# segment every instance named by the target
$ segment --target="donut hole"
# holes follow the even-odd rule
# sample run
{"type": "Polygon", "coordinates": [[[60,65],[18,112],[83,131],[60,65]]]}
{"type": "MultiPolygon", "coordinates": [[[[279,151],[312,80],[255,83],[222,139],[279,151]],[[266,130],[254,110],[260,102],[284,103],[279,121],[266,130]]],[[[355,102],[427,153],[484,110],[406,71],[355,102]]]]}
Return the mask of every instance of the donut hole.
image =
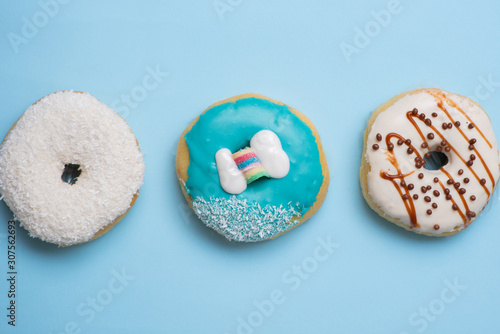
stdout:
{"type": "Polygon", "coordinates": [[[432,151],[428,153],[430,153],[430,158],[424,157],[425,161],[425,168],[428,170],[438,170],[447,164],[449,160],[446,154],[436,151],[432,151]]]}
{"type": "Polygon", "coordinates": [[[63,172],[61,176],[62,181],[71,185],[74,185],[77,181],[78,177],[80,176],[82,172],[80,168],[81,166],[77,164],[65,164],[63,172]]]}

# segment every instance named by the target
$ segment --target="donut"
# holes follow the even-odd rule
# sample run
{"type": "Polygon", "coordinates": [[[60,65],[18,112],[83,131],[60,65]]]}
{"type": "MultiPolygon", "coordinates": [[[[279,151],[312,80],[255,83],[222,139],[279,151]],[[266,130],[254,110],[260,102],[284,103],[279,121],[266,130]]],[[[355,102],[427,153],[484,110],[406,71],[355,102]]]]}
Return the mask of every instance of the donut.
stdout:
{"type": "Polygon", "coordinates": [[[360,172],[360,179],[363,195],[370,207],[385,219],[411,231],[431,236],[446,236],[455,234],[469,226],[479,215],[493,194],[500,175],[498,146],[491,123],[487,114],[477,103],[466,97],[451,93],[435,88],[419,89],[403,93],[389,100],[377,108],[368,122],[364,138],[365,139],[360,172]]]}
{"type": "Polygon", "coordinates": [[[329,183],[329,173],[319,134],[310,120],[298,111],[282,103],[257,94],[245,94],[223,100],[210,106],[185,129],[179,140],[176,157],[176,170],[183,194],[196,215],[203,223],[232,241],[254,242],[272,239],[303,223],[318,211],[326,195],[329,183]]]}
{"type": "Polygon", "coordinates": [[[73,91],[59,91],[46,96],[29,107],[11,128],[0,147],[0,196],[13,212],[16,218],[31,236],[61,246],[68,246],[83,243],[101,236],[125,216],[134,204],[143,181],[145,166],[136,138],[123,118],[90,94],[73,91]]]}

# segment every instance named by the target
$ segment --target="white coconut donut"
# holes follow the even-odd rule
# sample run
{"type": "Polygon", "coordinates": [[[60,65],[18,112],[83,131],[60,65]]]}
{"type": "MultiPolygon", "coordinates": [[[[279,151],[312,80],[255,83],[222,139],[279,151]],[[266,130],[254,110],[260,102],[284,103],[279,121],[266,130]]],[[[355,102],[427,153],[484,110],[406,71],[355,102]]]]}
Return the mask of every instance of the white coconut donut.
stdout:
{"type": "Polygon", "coordinates": [[[61,91],[46,96],[28,108],[9,132],[0,148],[0,193],[19,221],[29,232],[31,236],[62,246],[67,246],[85,242],[101,235],[108,230],[125,215],[134,203],[143,180],[145,166],[136,139],[128,125],[118,114],[88,93],[69,91],[61,91]],[[72,169],[82,171],[76,179],[69,177],[72,169]]]}
{"type": "Polygon", "coordinates": [[[386,219],[414,232],[436,236],[442,236],[454,234],[466,228],[477,217],[493,194],[500,174],[497,143],[490,120],[484,110],[476,103],[465,97],[436,89],[420,89],[399,95],[380,106],[369,121],[365,134],[365,143],[360,176],[364,196],[372,208],[386,219]],[[431,152],[442,152],[449,161],[437,170],[429,170],[425,160],[431,158],[431,152]]]}

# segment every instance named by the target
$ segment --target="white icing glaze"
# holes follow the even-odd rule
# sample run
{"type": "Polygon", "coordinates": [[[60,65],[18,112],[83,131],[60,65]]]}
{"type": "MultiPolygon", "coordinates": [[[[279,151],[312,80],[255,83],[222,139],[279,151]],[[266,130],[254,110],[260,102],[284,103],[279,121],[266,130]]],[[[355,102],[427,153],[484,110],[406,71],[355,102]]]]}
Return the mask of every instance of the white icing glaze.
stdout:
{"type": "MultiPolygon", "coordinates": [[[[283,178],[288,174],[290,167],[290,162],[288,156],[282,148],[281,142],[279,138],[273,131],[267,130],[261,130],[253,136],[250,142],[250,146],[254,151],[256,155],[271,178],[283,178]]],[[[232,157],[230,150],[223,148],[216,152],[216,164],[219,176],[221,187],[227,192],[231,194],[239,194],[246,190],[247,184],[242,171],[238,169],[237,165],[232,157]]]]}
{"type": "Polygon", "coordinates": [[[70,91],[64,91],[50,94],[28,108],[8,135],[0,148],[0,192],[15,215],[32,236],[60,245],[71,245],[84,242],[93,238],[98,231],[110,224],[129,209],[133,198],[142,184],[145,169],[142,155],[137,145],[136,139],[128,125],[117,113],[89,94],[70,91]],[[74,186],[64,182],[61,178],[65,164],[80,164],[82,172],[74,186]]]}
{"type": "Polygon", "coordinates": [[[379,114],[374,122],[367,139],[367,148],[365,157],[371,168],[367,178],[369,194],[373,200],[386,214],[399,220],[417,232],[436,234],[461,230],[468,226],[485,206],[494,190],[499,177],[499,154],[496,140],[489,117],[479,106],[468,99],[451,93],[434,89],[411,91],[379,114]],[[417,153],[423,158],[427,152],[435,151],[440,145],[450,161],[439,170],[428,170],[424,168],[416,168],[417,153]],[[389,133],[397,133],[405,139],[411,139],[411,146],[416,152],[409,154],[407,144],[397,145],[399,137],[393,137],[390,141],[394,146],[392,153],[388,148],[386,138],[389,133]],[[421,130],[430,148],[422,148],[423,139],[409,119],[412,119],[421,130]],[[395,183],[381,176],[384,172],[390,175],[405,175],[405,177],[394,179],[395,183]],[[423,113],[433,123],[429,126],[417,116],[423,113]],[[450,151],[446,152],[441,144],[442,139],[437,132],[444,136],[450,151]],[[407,116],[407,112],[415,108],[419,109],[416,117],[407,116]],[[450,177],[461,184],[457,188],[447,183],[450,177]],[[472,153],[476,157],[471,167],[466,166],[472,153]],[[443,130],[442,123],[453,123],[453,127],[443,130]],[[443,189],[449,189],[452,199],[447,199],[443,189]],[[468,147],[471,139],[477,140],[472,150],[468,147]],[[414,213],[416,222],[412,222],[412,204],[415,208],[414,213]],[[424,193],[421,189],[424,185],[432,188],[424,193]],[[426,136],[432,132],[435,137],[431,140],[426,136]],[[475,128],[469,129],[470,120],[474,123],[475,128]],[[408,187],[409,183],[415,185],[411,191],[408,187]],[[410,195],[408,200],[401,197],[406,194],[410,195]],[[464,195],[459,193],[459,189],[465,189],[464,195]],[[469,198],[473,195],[477,198],[474,202],[469,198]],[[381,134],[382,140],[377,140],[377,134],[381,134]],[[399,185],[403,178],[406,186],[399,185]],[[374,144],[379,145],[379,149],[373,149],[374,144]],[[457,211],[452,208],[453,204],[458,206],[457,211]],[[455,124],[456,120],[460,122],[459,128],[455,124]],[[418,178],[418,174],[423,174],[423,179],[418,178]],[[425,200],[426,195],[430,198],[429,202],[425,200]],[[459,176],[459,170],[463,170],[463,174],[459,176]],[[400,174],[396,168],[398,164],[400,169],[400,174]],[[483,178],[487,183],[481,185],[483,178]],[[438,178],[439,182],[435,183],[434,178],[438,178]],[[435,225],[439,225],[439,229],[435,230],[435,225]],[[417,193],[418,199],[412,198],[417,193]],[[474,212],[468,216],[467,211],[474,212]],[[437,208],[432,207],[435,202],[437,208]],[[463,182],[467,178],[469,182],[463,182]]]}
{"type": "Polygon", "coordinates": [[[272,178],[283,178],[289,173],[290,163],[288,156],[283,149],[279,138],[273,131],[267,130],[261,130],[253,136],[250,142],[250,146],[255,152],[264,167],[272,178]]]}
{"type": "Polygon", "coordinates": [[[231,194],[239,194],[246,190],[247,184],[242,172],[238,168],[235,162],[229,149],[224,148],[219,150],[216,154],[216,164],[219,176],[220,183],[223,189],[227,192],[231,194]]]}

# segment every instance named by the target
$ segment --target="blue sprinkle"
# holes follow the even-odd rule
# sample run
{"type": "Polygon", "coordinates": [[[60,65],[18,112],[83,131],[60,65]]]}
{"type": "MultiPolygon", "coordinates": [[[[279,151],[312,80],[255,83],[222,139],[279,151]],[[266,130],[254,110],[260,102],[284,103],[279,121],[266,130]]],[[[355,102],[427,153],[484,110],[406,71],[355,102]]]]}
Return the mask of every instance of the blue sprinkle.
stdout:
{"type": "Polygon", "coordinates": [[[289,203],[287,208],[268,205],[262,208],[258,203],[249,203],[245,200],[237,199],[235,195],[228,199],[211,197],[208,202],[200,197],[195,198],[192,204],[195,212],[199,219],[203,221],[206,225],[212,228],[230,240],[248,242],[253,242],[260,241],[272,238],[290,229],[299,223],[300,213],[300,208],[289,203]]]}

